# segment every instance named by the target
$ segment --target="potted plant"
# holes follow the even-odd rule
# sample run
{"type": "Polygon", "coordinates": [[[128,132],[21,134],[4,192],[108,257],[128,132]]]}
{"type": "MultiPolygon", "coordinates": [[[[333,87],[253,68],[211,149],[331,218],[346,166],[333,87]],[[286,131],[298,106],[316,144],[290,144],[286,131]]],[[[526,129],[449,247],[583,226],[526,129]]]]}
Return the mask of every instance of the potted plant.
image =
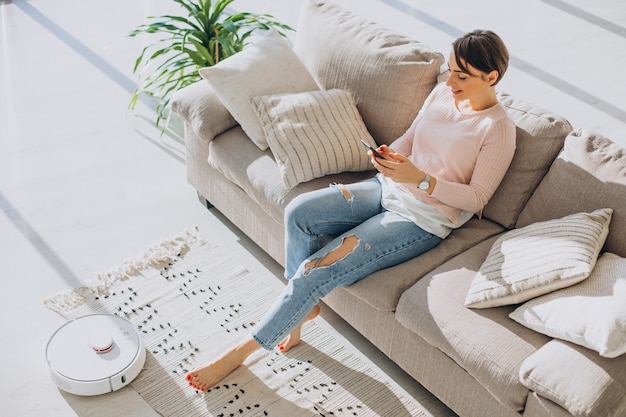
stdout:
{"type": "Polygon", "coordinates": [[[149,16],[150,22],[137,27],[127,36],[135,37],[141,34],[162,35],[159,39],[143,48],[134,65],[133,72],[139,75],[140,83],[131,98],[130,107],[134,108],[140,95],[146,94],[157,99],[156,111],[157,115],[156,123],[157,127],[166,115],[171,93],[199,80],[198,68],[212,66],[242,50],[247,43],[248,38],[255,30],[268,30],[272,28],[285,37],[285,30],[293,30],[292,28],[275,20],[272,15],[243,12],[227,13],[226,8],[235,0],[172,0],[184,8],[188,16],[166,15],[157,17],[149,16]]]}

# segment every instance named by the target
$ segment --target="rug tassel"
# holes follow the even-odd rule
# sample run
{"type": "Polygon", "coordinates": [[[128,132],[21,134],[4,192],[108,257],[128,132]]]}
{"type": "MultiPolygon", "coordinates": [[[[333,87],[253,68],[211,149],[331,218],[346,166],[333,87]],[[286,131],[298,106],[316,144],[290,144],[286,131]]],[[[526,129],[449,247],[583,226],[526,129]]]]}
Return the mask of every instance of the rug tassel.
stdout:
{"type": "Polygon", "coordinates": [[[64,314],[81,305],[92,298],[105,295],[110,287],[119,281],[123,281],[132,276],[140,274],[142,270],[149,267],[158,268],[168,264],[178,257],[183,256],[194,246],[207,243],[198,230],[195,225],[171,239],[164,239],[152,245],[138,257],[128,259],[120,266],[112,268],[108,271],[97,274],[96,279],[88,284],[77,288],[68,289],[43,300],[44,306],[60,314],[64,314]]]}

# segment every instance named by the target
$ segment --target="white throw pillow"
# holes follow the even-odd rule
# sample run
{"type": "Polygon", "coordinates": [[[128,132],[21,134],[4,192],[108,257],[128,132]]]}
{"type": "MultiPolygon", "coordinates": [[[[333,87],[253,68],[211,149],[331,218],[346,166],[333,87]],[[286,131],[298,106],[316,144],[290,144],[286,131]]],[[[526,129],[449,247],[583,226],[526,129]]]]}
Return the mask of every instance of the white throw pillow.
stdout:
{"type": "Polygon", "coordinates": [[[250,99],[255,96],[272,94],[301,92],[320,89],[309,72],[283,38],[278,33],[268,35],[261,40],[247,47],[242,51],[226,59],[211,67],[201,68],[199,73],[210,85],[215,93],[252,141],[262,150],[268,149],[268,145],[262,128],[254,110],[250,104],[250,99]]]}
{"type": "Polygon", "coordinates": [[[284,186],[289,189],[300,183],[330,174],[352,171],[364,171],[372,168],[366,149],[359,141],[363,139],[375,147],[375,142],[367,130],[360,116],[353,98],[347,91],[335,89],[333,90],[255,97],[252,101],[257,111],[268,141],[281,173],[284,186]]]}
{"type": "Polygon", "coordinates": [[[626,259],[610,253],[605,253],[598,260],[594,269],[589,277],[579,284],[550,293],[529,301],[516,309],[509,315],[512,319],[529,328],[538,332],[583,346],[596,351],[602,356],[612,358],[616,357],[626,352],[626,259]]]}
{"type": "Polygon", "coordinates": [[[555,290],[573,285],[588,277],[594,266],[599,253],[606,239],[613,209],[605,208],[589,213],[577,213],[557,219],[534,223],[523,228],[512,230],[499,237],[494,243],[475,277],[465,300],[465,306],[472,308],[485,308],[520,303],[555,290]]]}

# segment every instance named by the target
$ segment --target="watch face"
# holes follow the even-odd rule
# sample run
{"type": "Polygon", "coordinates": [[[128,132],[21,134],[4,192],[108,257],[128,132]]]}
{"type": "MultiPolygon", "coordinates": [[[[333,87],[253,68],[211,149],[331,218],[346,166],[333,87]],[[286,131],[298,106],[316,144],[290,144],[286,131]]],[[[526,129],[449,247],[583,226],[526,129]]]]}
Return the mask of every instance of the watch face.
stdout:
{"type": "Polygon", "coordinates": [[[431,176],[428,174],[426,174],[425,178],[419,183],[418,188],[422,190],[427,190],[430,188],[430,184],[431,176]]]}

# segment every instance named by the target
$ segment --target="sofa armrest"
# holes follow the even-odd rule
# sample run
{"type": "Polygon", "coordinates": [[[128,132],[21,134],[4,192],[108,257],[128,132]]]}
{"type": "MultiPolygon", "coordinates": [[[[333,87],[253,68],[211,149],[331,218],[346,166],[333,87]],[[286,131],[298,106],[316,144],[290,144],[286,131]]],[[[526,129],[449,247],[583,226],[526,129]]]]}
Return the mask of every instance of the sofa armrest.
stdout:
{"type": "Polygon", "coordinates": [[[202,80],[175,92],[171,101],[171,109],[183,119],[186,126],[190,127],[198,138],[207,143],[221,133],[237,125],[238,124],[214,92],[206,81],[202,80]]]}

